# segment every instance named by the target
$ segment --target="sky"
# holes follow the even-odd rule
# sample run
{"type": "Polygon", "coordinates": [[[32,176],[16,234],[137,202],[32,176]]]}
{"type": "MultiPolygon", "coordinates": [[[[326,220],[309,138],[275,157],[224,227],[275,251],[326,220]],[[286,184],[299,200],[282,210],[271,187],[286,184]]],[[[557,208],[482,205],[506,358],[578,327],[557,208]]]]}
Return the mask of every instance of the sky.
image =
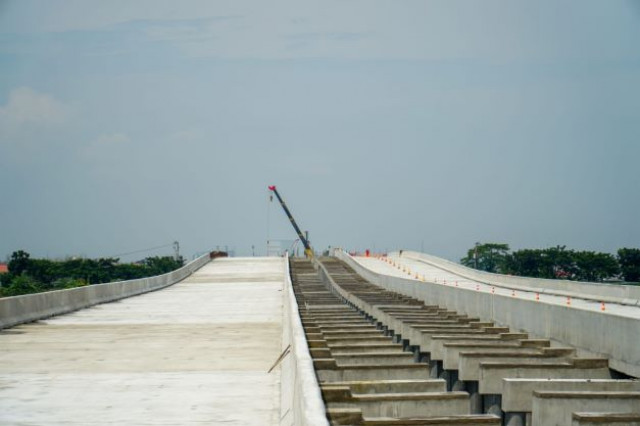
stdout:
{"type": "MultiPolygon", "coordinates": [[[[179,242],[185,257],[224,246],[239,255],[265,255],[268,241],[292,240],[296,237],[280,206],[270,201],[267,186],[275,184],[317,251],[334,245],[352,250],[413,249],[458,261],[475,242],[506,242],[514,249],[564,245],[574,249],[613,252],[622,247],[640,247],[640,0],[460,0],[188,1],[0,0],[0,260],[21,248],[35,257],[111,256],[179,242]]],[[[172,254],[171,246],[137,254],[132,257],[172,254]]]]}

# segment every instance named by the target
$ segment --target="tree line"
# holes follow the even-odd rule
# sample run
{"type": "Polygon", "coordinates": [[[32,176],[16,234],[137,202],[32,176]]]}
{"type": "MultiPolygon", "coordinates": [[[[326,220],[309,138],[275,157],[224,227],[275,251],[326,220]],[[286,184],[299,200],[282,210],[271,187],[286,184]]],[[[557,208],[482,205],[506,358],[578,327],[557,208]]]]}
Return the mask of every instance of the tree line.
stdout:
{"type": "Polygon", "coordinates": [[[571,250],[563,246],[559,246],[542,249],[522,249],[511,252],[508,244],[498,243],[479,243],[467,251],[467,255],[460,260],[462,264],[469,267],[489,272],[539,278],[562,279],[598,282],[617,279],[636,283],[640,281],[640,248],[620,248],[615,255],[601,252],[571,250]]]}
{"type": "Polygon", "coordinates": [[[82,258],[59,261],[44,259],[33,259],[28,252],[20,250],[12,253],[8,265],[8,273],[0,274],[0,297],[10,296],[71,288],[94,284],[142,278],[167,273],[184,265],[184,259],[167,256],[161,257],[148,257],[138,262],[132,263],[119,263],[119,258],[104,258],[92,259],[82,258]]]}

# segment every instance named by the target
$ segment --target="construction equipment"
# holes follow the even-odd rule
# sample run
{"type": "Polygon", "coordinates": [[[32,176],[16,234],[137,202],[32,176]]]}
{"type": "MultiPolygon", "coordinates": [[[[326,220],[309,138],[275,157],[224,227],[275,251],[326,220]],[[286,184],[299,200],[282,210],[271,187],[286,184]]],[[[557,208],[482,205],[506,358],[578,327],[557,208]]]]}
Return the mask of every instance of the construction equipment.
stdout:
{"type": "Polygon", "coordinates": [[[307,237],[302,233],[286,204],[278,192],[275,186],[268,186],[269,190],[275,194],[279,201],[285,213],[289,219],[297,234],[304,247],[305,256],[308,258],[313,258],[313,251],[310,245],[307,237]]]}

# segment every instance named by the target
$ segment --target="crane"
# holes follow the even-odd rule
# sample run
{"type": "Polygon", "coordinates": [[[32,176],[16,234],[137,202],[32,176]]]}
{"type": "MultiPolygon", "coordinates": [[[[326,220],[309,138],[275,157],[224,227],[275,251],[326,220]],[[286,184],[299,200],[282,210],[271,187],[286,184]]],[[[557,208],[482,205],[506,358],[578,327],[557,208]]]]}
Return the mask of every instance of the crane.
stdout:
{"type": "Polygon", "coordinates": [[[296,222],[288,208],[286,204],[278,192],[275,186],[268,186],[269,190],[275,194],[279,201],[285,213],[289,219],[297,234],[304,247],[305,255],[309,258],[313,257],[313,251],[307,239],[302,232],[298,226],[296,222]]]}

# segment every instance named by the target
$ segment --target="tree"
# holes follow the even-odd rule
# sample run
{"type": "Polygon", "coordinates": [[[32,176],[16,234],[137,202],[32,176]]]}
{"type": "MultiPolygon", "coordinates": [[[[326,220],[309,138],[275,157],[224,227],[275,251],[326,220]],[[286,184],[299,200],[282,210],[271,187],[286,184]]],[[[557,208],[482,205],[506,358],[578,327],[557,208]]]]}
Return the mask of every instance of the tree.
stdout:
{"type": "Polygon", "coordinates": [[[177,260],[172,257],[168,256],[162,257],[149,257],[143,260],[142,263],[148,270],[151,275],[158,275],[166,273],[176,269],[182,266],[183,260],[181,257],[177,260]]]}
{"type": "Polygon", "coordinates": [[[632,282],[640,282],[640,248],[622,248],[617,251],[618,257],[617,255],[621,273],[625,281],[632,282]]]}
{"type": "Polygon", "coordinates": [[[611,278],[619,273],[619,266],[615,257],[608,253],[600,253],[588,251],[574,252],[574,258],[576,265],[576,270],[575,279],[582,281],[601,281],[607,278],[611,278]]]}
{"type": "Polygon", "coordinates": [[[4,274],[0,274],[0,287],[4,287],[10,285],[11,281],[13,277],[10,273],[2,273],[4,274]]]}
{"type": "Polygon", "coordinates": [[[541,254],[542,258],[541,270],[539,276],[554,279],[573,279],[576,273],[575,251],[571,250],[566,250],[566,246],[559,246],[544,249],[541,254]]]}
{"type": "Polygon", "coordinates": [[[84,285],[142,278],[170,272],[182,266],[184,261],[181,257],[177,259],[169,256],[161,257],[150,257],[134,264],[119,264],[119,259],[115,258],[86,259],[82,258],[68,259],[64,261],[54,261],[46,259],[31,259],[29,253],[20,250],[12,253],[9,264],[9,273],[0,275],[0,297],[77,287],[84,285]]]}
{"type": "Polygon", "coordinates": [[[484,244],[478,244],[474,247],[468,250],[467,256],[461,259],[461,263],[466,266],[489,272],[504,272],[504,263],[507,255],[510,250],[508,244],[496,243],[486,243],[484,244]]]}
{"type": "Polygon", "coordinates": [[[81,279],[65,278],[61,278],[51,283],[51,289],[56,290],[62,289],[66,289],[84,286],[88,285],[85,281],[81,279]]]}
{"type": "Polygon", "coordinates": [[[13,252],[11,256],[8,264],[8,268],[9,272],[13,275],[21,275],[29,267],[30,263],[30,254],[22,250],[18,250],[13,252]]]}
{"type": "Polygon", "coordinates": [[[543,256],[542,250],[536,249],[522,249],[512,253],[505,258],[504,267],[504,272],[509,274],[521,276],[534,277],[541,277],[544,273],[545,269],[545,260],[543,256]]]}
{"type": "Polygon", "coordinates": [[[33,293],[39,292],[43,290],[37,281],[31,277],[25,274],[21,274],[23,275],[16,276],[12,279],[11,283],[8,287],[3,289],[3,296],[14,296],[33,293]]]}
{"type": "Polygon", "coordinates": [[[542,249],[521,249],[508,254],[509,248],[507,244],[491,244],[478,244],[467,252],[467,256],[460,261],[464,265],[491,272],[500,272],[513,275],[537,278],[578,280],[583,281],[602,281],[606,279],[617,277],[621,272],[626,281],[635,282],[640,281],[640,248],[623,248],[618,251],[618,256],[600,252],[567,250],[565,246],[559,246],[542,249]]]}

